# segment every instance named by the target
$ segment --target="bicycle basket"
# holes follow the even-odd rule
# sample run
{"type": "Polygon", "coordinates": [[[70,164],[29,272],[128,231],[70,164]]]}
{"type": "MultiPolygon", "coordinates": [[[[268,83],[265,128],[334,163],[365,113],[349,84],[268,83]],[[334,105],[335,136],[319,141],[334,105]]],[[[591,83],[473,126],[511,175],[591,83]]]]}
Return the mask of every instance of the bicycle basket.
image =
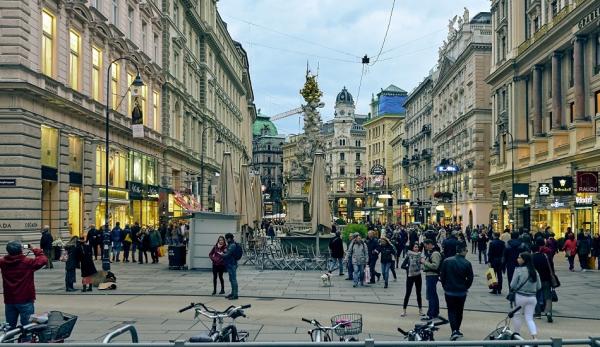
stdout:
{"type": "Polygon", "coordinates": [[[40,342],[44,343],[47,342],[58,341],[66,339],[70,336],[78,317],[74,315],[69,314],[58,311],[49,311],[48,317],[47,328],[43,330],[36,333],[40,342]]]}
{"type": "Polygon", "coordinates": [[[349,314],[342,314],[336,315],[331,318],[331,325],[334,326],[341,323],[345,323],[334,329],[334,331],[338,336],[343,337],[341,336],[357,335],[362,332],[362,315],[358,313],[351,313],[349,314]]]}

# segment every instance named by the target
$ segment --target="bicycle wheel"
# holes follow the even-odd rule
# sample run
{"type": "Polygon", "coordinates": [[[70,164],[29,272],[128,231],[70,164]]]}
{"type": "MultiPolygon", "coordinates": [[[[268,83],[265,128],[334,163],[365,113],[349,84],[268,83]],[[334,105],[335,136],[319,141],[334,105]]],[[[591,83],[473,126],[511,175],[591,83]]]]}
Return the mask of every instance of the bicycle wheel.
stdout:
{"type": "Polygon", "coordinates": [[[248,331],[244,331],[242,330],[237,332],[237,342],[246,342],[249,336],[249,332],[248,331]]]}
{"type": "Polygon", "coordinates": [[[498,328],[489,333],[486,337],[483,338],[483,340],[502,340],[503,332],[504,327],[500,327],[502,328],[498,328]]]}

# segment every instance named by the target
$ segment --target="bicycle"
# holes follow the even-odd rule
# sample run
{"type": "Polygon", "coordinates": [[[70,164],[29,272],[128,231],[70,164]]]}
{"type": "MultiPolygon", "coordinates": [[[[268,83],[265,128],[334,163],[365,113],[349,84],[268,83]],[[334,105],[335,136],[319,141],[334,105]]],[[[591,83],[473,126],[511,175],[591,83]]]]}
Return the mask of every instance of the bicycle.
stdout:
{"type": "Polygon", "coordinates": [[[414,329],[408,331],[405,331],[400,328],[396,329],[402,334],[403,334],[405,339],[409,341],[434,341],[434,332],[439,330],[439,326],[449,323],[449,321],[442,317],[438,317],[439,321],[435,322],[432,320],[427,321],[423,323],[419,323],[415,325],[414,329]]]}
{"type": "Polygon", "coordinates": [[[353,313],[351,314],[344,314],[336,315],[331,318],[331,326],[324,326],[315,319],[302,318],[302,321],[307,322],[315,327],[308,331],[312,342],[329,342],[333,341],[332,331],[339,337],[339,341],[344,342],[358,341],[357,335],[359,335],[362,331],[362,314],[353,313]]]}
{"type": "Polygon", "coordinates": [[[223,311],[218,311],[201,303],[191,303],[191,304],[179,310],[179,314],[193,308],[195,309],[195,319],[201,315],[210,319],[212,319],[212,325],[209,331],[189,338],[189,342],[246,342],[249,336],[249,331],[238,330],[235,324],[235,319],[241,317],[246,317],[244,310],[250,308],[252,305],[230,306],[223,311]],[[234,321],[229,325],[223,328],[224,318],[230,318],[234,321]]]}
{"type": "Polygon", "coordinates": [[[78,317],[74,315],[69,314],[58,311],[50,311],[49,313],[41,315],[34,315],[30,318],[31,323],[24,326],[18,326],[12,330],[6,322],[0,326],[2,333],[0,336],[0,343],[63,343],[71,334],[78,317]]]}
{"type": "Polygon", "coordinates": [[[484,340],[524,340],[519,334],[514,332],[510,329],[510,325],[511,321],[514,316],[521,308],[521,306],[517,306],[509,312],[505,318],[497,324],[496,328],[485,337],[484,340]]]}

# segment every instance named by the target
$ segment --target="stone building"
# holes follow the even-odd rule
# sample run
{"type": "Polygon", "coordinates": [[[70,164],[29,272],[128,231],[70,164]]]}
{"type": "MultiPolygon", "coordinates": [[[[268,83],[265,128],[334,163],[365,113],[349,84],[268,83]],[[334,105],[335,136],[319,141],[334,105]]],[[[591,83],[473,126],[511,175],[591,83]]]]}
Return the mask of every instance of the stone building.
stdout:
{"type": "Polygon", "coordinates": [[[355,114],[355,104],[352,96],[344,86],[341,92],[337,95],[334,112],[334,119],[324,124],[322,131],[324,141],[326,145],[325,156],[330,178],[330,196],[334,218],[338,218],[351,222],[363,220],[364,216],[364,192],[363,187],[366,167],[365,148],[366,132],[362,125],[366,117],[355,114]]]}
{"type": "MultiPolygon", "coordinates": [[[[189,6],[202,6],[208,10],[201,13],[212,15],[212,31],[209,26],[201,37],[210,42],[207,36],[218,35],[217,24],[223,35],[224,25],[217,15],[215,1],[208,0],[190,4],[177,1],[126,2],[122,1],[7,1],[2,2],[1,20],[3,45],[0,49],[0,121],[3,135],[0,141],[0,174],[3,194],[0,198],[1,241],[17,238],[27,241],[39,240],[39,229],[48,224],[55,236],[80,235],[91,225],[103,225],[106,193],[109,198],[109,224],[138,222],[149,225],[157,224],[161,217],[172,215],[179,205],[174,193],[187,183],[190,190],[198,172],[198,147],[194,147],[192,138],[199,138],[200,125],[182,121],[179,138],[172,128],[175,102],[172,85],[176,85],[181,96],[190,97],[205,87],[177,78],[169,72],[176,66],[171,57],[175,36],[185,48],[194,47],[191,39],[184,38],[185,23],[201,11],[189,6]],[[130,87],[138,72],[145,85],[140,89],[139,106],[143,114],[143,138],[132,138],[131,117],[134,102],[130,87]],[[105,103],[110,106],[110,159],[105,161],[105,103]],[[181,28],[178,35],[173,34],[175,18],[179,18],[181,28]],[[110,62],[122,57],[128,58],[113,63],[108,73],[110,62]],[[173,16],[175,6],[179,6],[179,17],[173,16]],[[107,179],[109,186],[108,192],[103,188],[107,179]],[[187,140],[182,137],[191,128],[187,140]]],[[[240,47],[225,34],[211,42],[222,51],[224,42],[235,48],[228,52],[236,60],[241,87],[233,85],[223,93],[237,95],[241,118],[238,128],[249,129],[253,115],[251,86],[247,73],[247,62],[240,47]],[[233,93],[235,88],[244,89],[243,93],[233,93]]],[[[250,148],[250,135],[235,131],[233,122],[222,124],[224,134],[230,134],[229,146],[235,151],[234,133],[250,148]]],[[[178,69],[183,77],[185,55],[181,53],[178,69]]],[[[206,107],[202,114],[203,119],[210,117],[206,107]]],[[[231,66],[230,62],[220,61],[216,65],[231,66]]]]}
{"type": "Polygon", "coordinates": [[[275,125],[270,121],[269,117],[261,115],[260,110],[253,125],[253,153],[252,165],[253,169],[259,173],[264,191],[263,190],[264,211],[266,215],[283,213],[282,199],[283,183],[283,145],[285,141],[285,137],[279,134],[275,125]]]}
{"type": "Polygon", "coordinates": [[[470,18],[466,8],[463,16],[450,21],[447,43],[440,47],[438,64],[439,76],[432,87],[433,109],[431,117],[432,127],[433,164],[442,172],[435,173],[434,191],[433,195],[436,200],[434,221],[447,223],[456,222],[473,225],[489,222],[491,206],[490,186],[488,177],[489,165],[490,130],[492,121],[489,96],[489,85],[484,81],[490,69],[492,32],[490,13],[482,12],[470,18]],[[459,168],[457,172],[452,172],[449,167],[459,168]]]}
{"type": "Polygon", "coordinates": [[[431,184],[434,180],[434,163],[432,162],[433,150],[431,138],[433,101],[432,89],[437,75],[437,70],[429,74],[409,95],[405,101],[406,115],[404,125],[405,134],[402,144],[404,148],[404,156],[398,160],[404,172],[403,179],[403,199],[408,200],[411,218],[407,216],[406,221],[412,220],[416,222],[427,223],[431,220],[431,216],[433,188],[431,184]]]}
{"type": "Polygon", "coordinates": [[[364,127],[367,132],[366,144],[367,158],[367,207],[371,222],[392,220],[393,207],[392,183],[395,179],[393,175],[393,162],[394,154],[392,148],[392,142],[394,135],[392,129],[404,120],[405,112],[403,105],[408,93],[395,85],[391,85],[377,93],[377,98],[372,97],[370,118],[364,123],[364,127]]]}
{"type": "Polygon", "coordinates": [[[596,24],[600,14],[600,4],[596,1],[528,1],[496,0],[492,3],[492,24],[494,35],[491,73],[487,79],[490,84],[493,116],[490,177],[492,186],[493,202],[492,218],[499,228],[514,225],[537,231],[550,226],[559,238],[567,228],[598,230],[597,191],[597,173],[600,168],[600,142],[597,138],[600,104],[600,31],[596,24]],[[519,191],[512,189],[512,168],[519,191]]]}

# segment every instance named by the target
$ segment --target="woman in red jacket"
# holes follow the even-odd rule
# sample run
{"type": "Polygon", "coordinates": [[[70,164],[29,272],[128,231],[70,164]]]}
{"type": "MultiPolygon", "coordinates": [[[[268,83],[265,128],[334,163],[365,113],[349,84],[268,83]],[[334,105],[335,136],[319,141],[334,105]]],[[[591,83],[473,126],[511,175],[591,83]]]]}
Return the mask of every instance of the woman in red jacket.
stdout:
{"type": "Polygon", "coordinates": [[[577,252],[577,243],[576,241],[573,233],[568,234],[568,235],[562,250],[565,251],[567,257],[569,262],[569,269],[570,271],[574,271],[574,259],[577,252]]]}
{"type": "Polygon", "coordinates": [[[220,281],[221,286],[221,290],[218,294],[224,294],[224,280],[223,275],[225,271],[225,264],[223,259],[223,255],[227,248],[227,245],[223,236],[219,236],[217,243],[213,247],[209,254],[209,258],[210,258],[212,262],[213,282],[213,290],[212,295],[216,295],[217,281],[217,274],[220,281]]]}

